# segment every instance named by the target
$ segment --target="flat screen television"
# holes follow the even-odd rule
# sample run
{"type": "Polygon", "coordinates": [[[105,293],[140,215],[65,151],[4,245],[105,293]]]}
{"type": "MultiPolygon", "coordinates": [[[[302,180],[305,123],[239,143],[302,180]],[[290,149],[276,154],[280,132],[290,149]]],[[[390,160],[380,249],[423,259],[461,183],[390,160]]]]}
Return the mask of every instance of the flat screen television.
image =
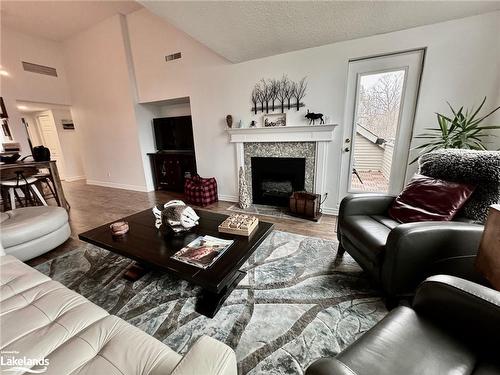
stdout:
{"type": "Polygon", "coordinates": [[[171,150],[194,150],[194,143],[191,116],[181,116],[177,117],[170,117],[153,119],[153,123],[156,147],[158,151],[171,150]]]}

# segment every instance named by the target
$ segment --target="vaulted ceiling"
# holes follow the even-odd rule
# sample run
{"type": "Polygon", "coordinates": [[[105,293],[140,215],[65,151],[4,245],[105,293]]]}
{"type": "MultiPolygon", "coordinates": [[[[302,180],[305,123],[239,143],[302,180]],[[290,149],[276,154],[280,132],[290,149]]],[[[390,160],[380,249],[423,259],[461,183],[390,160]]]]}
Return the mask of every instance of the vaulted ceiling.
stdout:
{"type": "Polygon", "coordinates": [[[144,6],[232,62],[239,62],[311,47],[352,39],[390,32],[488,12],[500,9],[500,2],[492,1],[317,1],[140,1],[144,6]]]}
{"type": "Polygon", "coordinates": [[[6,1],[2,0],[0,3],[0,17],[1,24],[18,31],[56,41],[62,41],[81,31],[87,29],[105,19],[118,13],[127,14],[143,7],[135,1],[76,1],[72,0],[58,1],[6,1]]]}
{"type": "Polygon", "coordinates": [[[414,27],[488,12],[500,9],[500,1],[150,1],[86,1],[82,0],[48,1],[10,1],[1,0],[0,5],[1,24],[19,31],[57,41],[64,40],[115,14],[128,14],[144,6],[232,62],[239,62],[311,47],[414,27]]]}

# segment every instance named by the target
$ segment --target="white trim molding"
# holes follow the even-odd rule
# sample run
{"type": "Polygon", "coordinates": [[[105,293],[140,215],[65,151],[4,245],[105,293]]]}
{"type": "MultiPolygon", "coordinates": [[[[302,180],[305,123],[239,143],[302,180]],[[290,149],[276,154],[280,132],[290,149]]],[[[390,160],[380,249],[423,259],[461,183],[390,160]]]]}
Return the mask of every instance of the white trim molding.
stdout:
{"type": "Polygon", "coordinates": [[[316,147],[314,188],[314,193],[324,195],[326,188],[326,171],[328,156],[328,143],[333,140],[333,133],[337,124],[327,124],[329,125],[296,126],[274,127],[248,128],[235,128],[227,129],[229,137],[229,143],[236,143],[236,152],[237,170],[236,176],[238,176],[240,167],[245,169],[244,160],[244,143],[275,142],[316,142],[316,147]]]}
{"type": "Polygon", "coordinates": [[[327,125],[295,126],[248,128],[235,128],[227,129],[231,143],[260,142],[310,142],[331,141],[333,138],[333,132],[337,124],[331,124],[327,125]]]}
{"type": "Polygon", "coordinates": [[[338,212],[339,212],[338,208],[331,208],[322,206],[321,209],[322,213],[328,215],[338,216],[338,212]]]}
{"type": "Polygon", "coordinates": [[[73,176],[69,177],[65,177],[64,180],[64,181],[68,182],[72,182],[80,180],[83,180],[87,177],[83,176],[73,176]]]}
{"type": "Polygon", "coordinates": [[[234,203],[239,201],[239,200],[238,196],[229,195],[219,194],[218,197],[219,200],[222,201],[234,203]]]}
{"type": "Polygon", "coordinates": [[[136,185],[122,184],[111,182],[102,181],[96,180],[88,180],[87,178],[86,183],[89,185],[93,185],[107,187],[120,189],[136,191],[143,192],[147,192],[151,191],[145,186],[136,185]]]}

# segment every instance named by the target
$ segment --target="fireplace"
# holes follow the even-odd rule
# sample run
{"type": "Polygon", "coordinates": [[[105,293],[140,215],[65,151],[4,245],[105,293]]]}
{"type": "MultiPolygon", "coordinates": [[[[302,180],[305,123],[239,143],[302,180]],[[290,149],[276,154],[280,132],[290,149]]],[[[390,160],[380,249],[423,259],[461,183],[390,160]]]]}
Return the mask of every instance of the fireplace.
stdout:
{"type": "Polygon", "coordinates": [[[306,163],[306,158],[270,157],[251,157],[252,183],[252,193],[253,203],[277,206],[288,206],[290,195],[295,191],[299,191],[304,190],[306,163]]]}

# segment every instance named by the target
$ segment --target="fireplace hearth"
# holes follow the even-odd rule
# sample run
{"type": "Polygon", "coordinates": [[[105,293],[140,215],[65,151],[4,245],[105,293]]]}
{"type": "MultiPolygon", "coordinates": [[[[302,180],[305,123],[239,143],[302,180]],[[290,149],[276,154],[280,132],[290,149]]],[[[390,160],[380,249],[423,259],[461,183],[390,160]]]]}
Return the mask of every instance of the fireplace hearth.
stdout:
{"type": "Polygon", "coordinates": [[[251,157],[252,179],[252,193],[253,203],[287,207],[289,204],[289,198],[294,191],[300,191],[304,190],[305,178],[306,158],[270,157],[251,157]]]}

